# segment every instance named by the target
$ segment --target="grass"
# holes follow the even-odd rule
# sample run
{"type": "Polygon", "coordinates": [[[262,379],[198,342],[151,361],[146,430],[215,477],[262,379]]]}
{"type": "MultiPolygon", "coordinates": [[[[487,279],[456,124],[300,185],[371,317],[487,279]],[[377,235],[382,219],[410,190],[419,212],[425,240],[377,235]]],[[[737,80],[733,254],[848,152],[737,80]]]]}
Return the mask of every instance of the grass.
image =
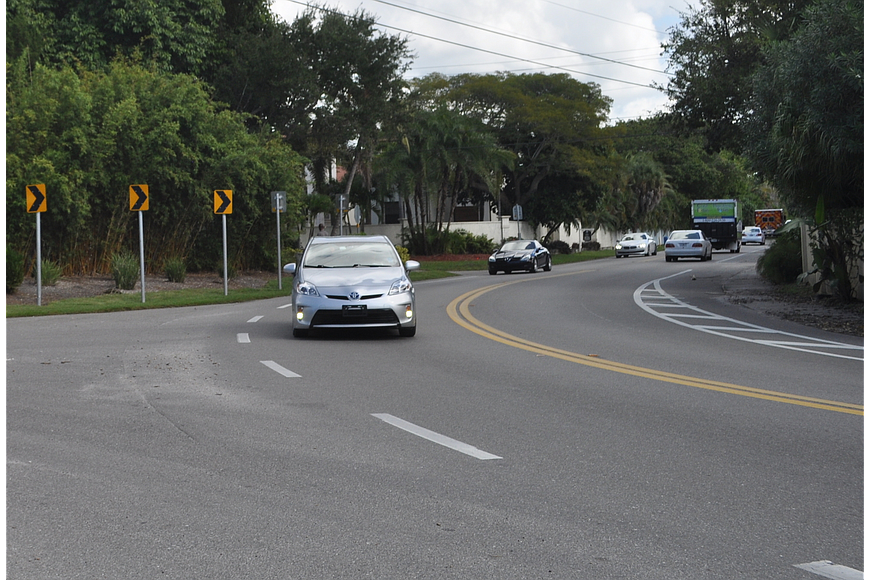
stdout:
{"type": "MultiPolygon", "coordinates": [[[[105,294],[93,297],[58,300],[42,305],[6,305],[6,318],[21,317],[127,311],[244,302],[290,295],[290,279],[286,277],[282,283],[283,289],[278,291],[277,280],[268,281],[263,289],[233,289],[225,296],[222,289],[188,289],[146,292],[146,301],[142,304],[141,293],[105,294]]],[[[468,271],[487,271],[487,260],[460,260],[456,261],[421,261],[421,269],[410,273],[413,282],[455,276],[455,272],[468,271]]],[[[599,250],[567,255],[556,254],[552,257],[554,266],[604,258],[614,257],[613,250],[599,250]]]]}

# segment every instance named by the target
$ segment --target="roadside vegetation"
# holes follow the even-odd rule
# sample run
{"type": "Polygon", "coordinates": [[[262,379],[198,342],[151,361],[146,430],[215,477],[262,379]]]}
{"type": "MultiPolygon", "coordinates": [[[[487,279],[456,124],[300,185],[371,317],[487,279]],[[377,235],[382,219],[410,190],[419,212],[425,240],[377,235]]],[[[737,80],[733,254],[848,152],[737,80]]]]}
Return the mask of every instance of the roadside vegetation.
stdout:
{"type": "MultiPolygon", "coordinates": [[[[272,298],[289,295],[293,278],[285,277],[280,291],[276,280],[269,280],[262,289],[233,289],[225,296],[222,289],[190,289],[146,292],[146,300],[143,304],[139,293],[104,294],[94,297],[59,300],[42,305],[6,305],[6,318],[56,315],[98,313],[165,308],[196,306],[242,302],[272,298]]],[[[487,271],[487,260],[427,261],[421,263],[421,269],[410,273],[413,282],[456,276],[455,272],[487,271]]],[[[553,265],[559,265],[612,257],[614,252],[607,250],[599,250],[566,255],[553,254],[553,265]]]]}
{"type": "Polygon", "coordinates": [[[35,271],[35,222],[26,205],[25,186],[45,183],[46,211],[42,213],[42,257],[66,275],[109,274],[113,256],[138,250],[138,224],[127,198],[131,184],[148,184],[151,198],[144,218],[146,270],[153,275],[182,260],[188,272],[210,271],[223,259],[221,223],[213,204],[214,190],[232,190],[232,213],[226,219],[230,271],[265,269],[297,248],[305,228],[316,229],[315,216],[326,214],[336,234],[345,209],[354,208],[366,224],[405,219],[404,244],[412,255],[447,254],[456,241],[451,228],[458,207],[506,215],[518,203],[546,246],[559,227],[617,232],[691,227],[690,204],[692,199],[737,198],[742,202],[744,224],[753,224],[754,209],[780,207],[811,225],[817,271],[845,301],[857,296],[850,269],[863,258],[863,3],[852,0],[735,0],[686,6],[663,46],[668,63],[669,110],[647,119],[615,120],[610,117],[612,99],[596,84],[562,73],[431,74],[422,78],[406,79],[413,57],[406,36],[385,32],[374,15],[361,10],[349,14],[314,4],[290,23],[276,18],[268,0],[162,0],[158,2],[111,2],[107,0],[10,0],[6,2],[6,253],[22,257],[25,276],[35,271]],[[270,193],[285,191],[286,209],[277,216],[282,238],[277,242],[270,193]],[[336,182],[333,166],[346,170],[336,182]]]}

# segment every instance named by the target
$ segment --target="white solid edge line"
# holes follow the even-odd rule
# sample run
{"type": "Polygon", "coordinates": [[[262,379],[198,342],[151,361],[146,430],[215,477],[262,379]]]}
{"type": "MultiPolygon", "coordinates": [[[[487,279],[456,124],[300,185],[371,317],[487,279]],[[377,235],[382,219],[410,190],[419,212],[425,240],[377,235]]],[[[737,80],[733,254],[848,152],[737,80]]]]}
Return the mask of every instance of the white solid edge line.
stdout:
{"type": "Polygon", "coordinates": [[[834,580],[863,580],[864,576],[863,572],[845,566],[834,564],[830,561],[825,560],[802,564],[794,565],[794,567],[834,580]]]}
{"type": "Polygon", "coordinates": [[[498,459],[502,459],[502,457],[485,452],[474,447],[451,438],[434,432],[401,419],[389,414],[377,413],[371,415],[387,423],[420,437],[449,448],[482,460],[498,459]]]}
{"type": "Polygon", "coordinates": [[[285,368],[278,364],[273,361],[259,361],[264,365],[269,368],[288,378],[297,378],[301,377],[301,376],[285,368]]]}
{"type": "Polygon", "coordinates": [[[248,333],[238,333],[237,336],[237,342],[240,343],[251,343],[250,338],[248,333]]]}

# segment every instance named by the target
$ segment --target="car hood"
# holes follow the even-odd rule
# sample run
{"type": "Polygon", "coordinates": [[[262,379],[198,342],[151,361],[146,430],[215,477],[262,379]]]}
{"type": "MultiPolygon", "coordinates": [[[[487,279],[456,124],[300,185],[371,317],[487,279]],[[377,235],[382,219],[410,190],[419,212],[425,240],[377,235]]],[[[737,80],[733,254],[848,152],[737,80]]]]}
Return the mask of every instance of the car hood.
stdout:
{"type": "Polygon", "coordinates": [[[312,283],[319,288],[352,287],[375,287],[388,286],[405,275],[404,268],[388,267],[363,267],[359,268],[338,268],[334,269],[304,268],[301,277],[304,281],[312,283]]]}

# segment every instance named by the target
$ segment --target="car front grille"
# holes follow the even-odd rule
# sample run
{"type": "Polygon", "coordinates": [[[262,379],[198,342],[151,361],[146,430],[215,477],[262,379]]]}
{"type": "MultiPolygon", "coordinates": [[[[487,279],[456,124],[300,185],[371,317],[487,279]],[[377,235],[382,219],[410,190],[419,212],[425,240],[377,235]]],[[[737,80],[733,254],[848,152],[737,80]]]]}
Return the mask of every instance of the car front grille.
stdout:
{"type": "Polygon", "coordinates": [[[399,321],[393,310],[389,309],[367,309],[364,315],[346,316],[342,310],[320,310],[315,313],[311,323],[312,326],[340,325],[344,326],[347,325],[394,324],[398,325],[399,321]]]}

